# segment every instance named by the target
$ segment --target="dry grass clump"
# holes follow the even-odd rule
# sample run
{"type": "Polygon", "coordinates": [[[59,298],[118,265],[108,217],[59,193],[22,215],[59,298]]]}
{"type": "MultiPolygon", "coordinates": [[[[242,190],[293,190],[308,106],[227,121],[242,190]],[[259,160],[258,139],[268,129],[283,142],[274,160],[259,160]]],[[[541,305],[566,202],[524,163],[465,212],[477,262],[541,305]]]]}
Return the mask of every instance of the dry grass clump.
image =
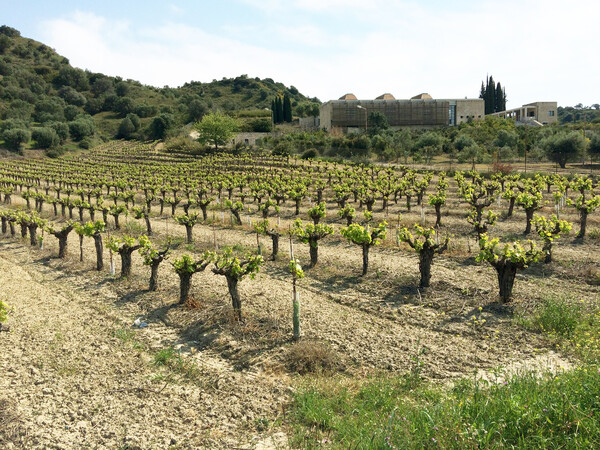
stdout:
{"type": "Polygon", "coordinates": [[[286,356],[286,366],[291,372],[295,372],[302,375],[309,373],[343,371],[345,367],[342,357],[326,342],[315,340],[303,340],[293,344],[290,348],[286,356]]]}
{"type": "Polygon", "coordinates": [[[20,419],[16,412],[16,405],[14,402],[7,399],[0,399],[0,448],[4,448],[11,444],[18,446],[24,445],[25,433],[20,419]]]}

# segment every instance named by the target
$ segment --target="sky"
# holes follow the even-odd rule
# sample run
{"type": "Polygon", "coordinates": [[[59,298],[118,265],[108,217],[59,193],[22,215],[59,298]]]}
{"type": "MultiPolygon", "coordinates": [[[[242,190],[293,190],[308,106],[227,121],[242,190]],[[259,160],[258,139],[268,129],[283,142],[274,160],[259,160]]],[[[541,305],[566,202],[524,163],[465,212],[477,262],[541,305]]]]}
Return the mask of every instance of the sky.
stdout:
{"type": "Polygon", "coordinates": [[[536,101],[557,101],[560,106],[600,104],[600,61],[596,50],[600,5],[597,0],[509,0],[495,1],[444,0],[213,0],[115,1],[63,0],[59,2],[0,0],[0,23],[18,29],[22,35],[49,45],[78,68],[139,81],[147,85],[176,87],[190,81],[207,82],[246,74],[250,77],[271,78],[288,86],[292,85],[305,95],[325,101],[353,92],[359,99],[370,99],[387,92],[402,100],[427,91],[434,98],[477,98],[482,82],[490,74],[506,88],[508,109],[536,101]]]}

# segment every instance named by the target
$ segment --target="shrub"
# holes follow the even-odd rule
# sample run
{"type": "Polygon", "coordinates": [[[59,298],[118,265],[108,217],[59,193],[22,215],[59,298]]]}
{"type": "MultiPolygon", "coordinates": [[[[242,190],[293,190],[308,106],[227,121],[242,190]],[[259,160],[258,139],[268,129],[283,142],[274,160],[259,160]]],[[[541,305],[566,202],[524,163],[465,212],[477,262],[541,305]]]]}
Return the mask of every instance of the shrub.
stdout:
{"type": "Polygon", "coordinates": [[[53,128],[47,127],[41,128],[35,128],[32,133],[32,138],[36,141],[37,147],[45,149],[51,148],[56,146],[60,143],[60,139],[56,132],[53,128]]]}
{"type": "Polygon", "coordinates": [[[2,136],[5,142],[6,147],[12,150],[19,150],[23,144],[25,144],[29,142],[31,138],[31,134],[28,130],[21,128],[13,128],[5,131],[2,136]]]}
{"type": "Polygon", "coordinates": [[[303,340],[292,345],[289,350],[286,356],[286,366],[291,371],[303,375],[308,373],[323,372],[331,372],[344,369],[344,365],[339,355],[332,349],[330,345],[324,342],[315,340],[303,340]]]}
{"type": "Polygon", "coordinates": [[[318,155],[317,150],[313,148],[309,149],[306,150],[306,151],[302,153],[301,158],[306,160],[307,159],[313,159],[317,157],[318,155]]]}

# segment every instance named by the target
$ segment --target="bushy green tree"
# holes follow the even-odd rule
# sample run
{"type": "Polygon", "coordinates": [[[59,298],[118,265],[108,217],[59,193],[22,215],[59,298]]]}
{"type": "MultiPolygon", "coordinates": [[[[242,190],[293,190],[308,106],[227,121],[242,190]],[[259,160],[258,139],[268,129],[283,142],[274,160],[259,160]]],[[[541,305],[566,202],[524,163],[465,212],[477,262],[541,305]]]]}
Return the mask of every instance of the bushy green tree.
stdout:
{"type": "Polygon", "coordinates": [[[60,139],[58,135],[54,129],[49,127],[44,127],[40,128],[34,128],[32,133],[32,137],[35,141],[38,148],[42,148],[45,149],[55,147],[60,144],[60,139]]]}
{"type": "Polygon", "coordinates": [[[586,140],[580,133],[576,131],[570,132],[560,132],[549,136],[542,140],[540,144],[546,155],[549,160],[558,164],[561,168],[565,168],[567,163],[580,160],[585,154],[586,146],[586,140]]]}
{"type": "Polygon", "coordinates": [[[14,129],[9,129],[3,132],[2,137],[4,141],[7,148],[17,151],[21,149],[22,145],[26,144],[30,141],[31,137],[31,133],[27,129],[19,128],[12,128],[14,129]]]}
{"type": "Polygon", "coordinates": [[[235,119],[221,113],[211,113],[206,115],[205,115],[199,123],[195,125],[195,129],[199,132],[199,141],[204,144],[208,144],[213,145],[216,151],[219,147],[227,144],[233,135],[238,126],[235,119]]]}

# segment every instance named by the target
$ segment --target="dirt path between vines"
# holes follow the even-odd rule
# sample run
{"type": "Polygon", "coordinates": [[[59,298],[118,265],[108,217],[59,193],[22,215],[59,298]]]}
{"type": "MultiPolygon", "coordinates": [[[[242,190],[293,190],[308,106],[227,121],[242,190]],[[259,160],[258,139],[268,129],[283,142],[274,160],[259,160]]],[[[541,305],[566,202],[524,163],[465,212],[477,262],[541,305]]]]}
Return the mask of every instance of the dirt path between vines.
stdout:
{"type": "MultiPolygon", "coordinates": [[[[281,412],[281,406],[285,401],[283,379],[275,380],[259,373],[247,374],[232,371],[228,362],[205,351],[193,380],[154,364],[151,352],[136,349],[136,341],[144,341],[144,333],[157,332],[160,324],[153,324],[151,328],[135,329],[131,327],[132,311],[113,308],[114,294],[109,288],[99,288],[93,296],[72,281],[66,282],[64,273],[31,261],[30,249],[16,243],[2,243],[0,254],[0,295],[13,309],[9,319],[12,331],[0,333],[0,418],[10,425],[0,432],[0,442],[4,448],[156,448],[230,448],[234,446],[252,447],[263,438],[252,430],[257,419],[274,420],[281,412]]],[[[169,330],[163,330],[163,339],[168,340],[169,330]]]]}

